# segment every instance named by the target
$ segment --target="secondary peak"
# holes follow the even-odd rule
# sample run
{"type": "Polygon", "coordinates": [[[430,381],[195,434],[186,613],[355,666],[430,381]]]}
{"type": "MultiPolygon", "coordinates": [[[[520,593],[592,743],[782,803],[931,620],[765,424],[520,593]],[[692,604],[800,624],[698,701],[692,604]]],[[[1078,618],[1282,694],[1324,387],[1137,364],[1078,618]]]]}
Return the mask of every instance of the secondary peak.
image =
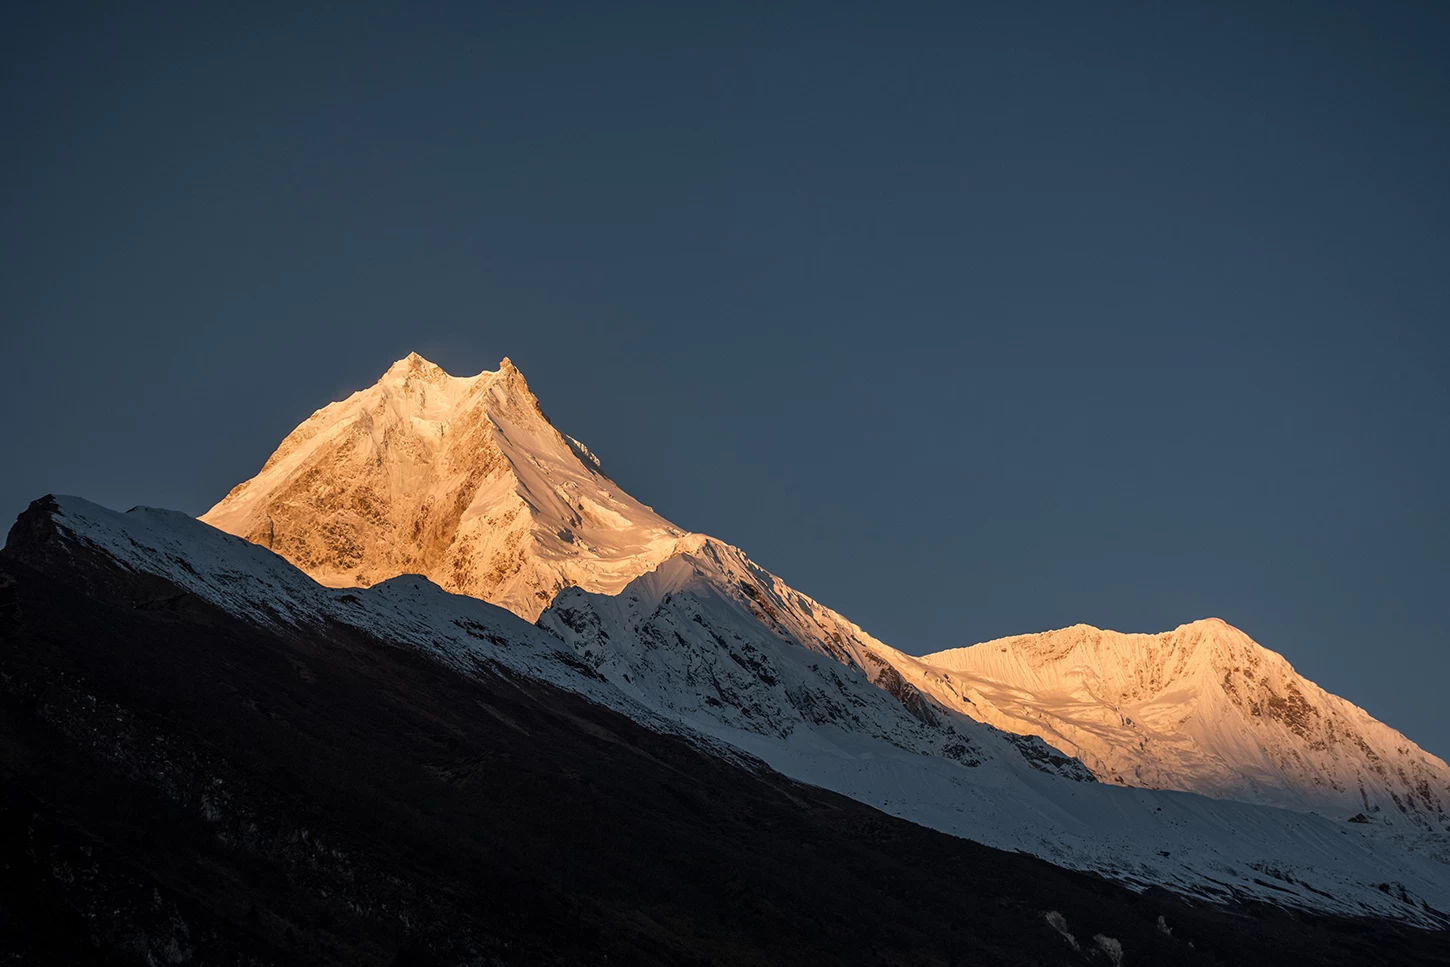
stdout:
{"type": "Polygon", "coordinates": [[[399,377],[405,377],[415,374],[423,374],[434,375],[443,373],[443,369],[415,352],[411,352],[391,365],[385,375],[399,377]]]}
{"type": "Polygon", "coordinates": [[[539,405],[537,400],[533,395],[522,372],[514,365],[509,357],[504,357],[500,362],[494,378],[499,383],[512,395],[517,395],[528,401],[529,405],[537,409],[539,405]]]}

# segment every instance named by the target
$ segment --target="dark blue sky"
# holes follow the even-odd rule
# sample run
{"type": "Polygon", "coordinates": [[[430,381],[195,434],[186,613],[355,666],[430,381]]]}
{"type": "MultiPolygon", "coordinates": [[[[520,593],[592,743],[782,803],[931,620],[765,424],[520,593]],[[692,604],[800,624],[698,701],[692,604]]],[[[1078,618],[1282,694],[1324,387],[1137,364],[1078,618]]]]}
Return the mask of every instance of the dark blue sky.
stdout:
{"type": "Polygon", "coordinates": [[[141,502],[199,513],[257,468],[279,439],[318,406],[367,384],[410,349],[465,374],[514,358],[559,426],[590,444],[619,483],[681,525],[722,537],[889,642],[915,653],[1083,621],[1122,630],[1158,630],[1217,614],[1436,752],[1450,755],[1450,521],[1446,498],[1450,456],[1450,6],[1305,4],[726,5],[729,11],[589,5],[328,5],[326,11],[29,5],[0,23],[0,239],[5,425],[0,510],[8,517],[44,491],[74,492],[122,509],[141,502]]]}

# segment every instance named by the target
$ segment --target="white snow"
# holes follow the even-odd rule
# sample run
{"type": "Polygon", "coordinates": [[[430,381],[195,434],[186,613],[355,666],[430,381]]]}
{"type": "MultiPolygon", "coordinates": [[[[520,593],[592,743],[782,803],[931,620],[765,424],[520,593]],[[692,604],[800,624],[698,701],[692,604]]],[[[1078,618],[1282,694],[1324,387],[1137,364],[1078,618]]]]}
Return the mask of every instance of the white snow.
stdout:
{"type": "MultiPolygon", "coordinates": [[[[1403,736],[1296,674],[1284,660],[1220,621],[1197,622],[1162,635],[1121,635],[1080,626],[916,658],[897,651],[752,563],[737,547],[678,528],[616,487],[584,445],[555,431],[514,366],[459,379],[414,354],[393,365],[376,385],[320,410],[289,435],[257,476],[238,487],[202,519],[278,552],[327,586],[374,588],[345,604],[266,552],[245,559],[283,590],[263,603],[253,575],[236,575],[232,545],[211,565],[222,588],[252,588],[224,606],[258,620],[306,621],[316,613],[367,618],[385,638],[425,648],[452,662],[495,661],[573,689],[661,728],[723,740],[793,777],[825,786],[932,827],[1141,884],[1157,883],[1204,895],[1240,894],[1349,912],[1361,909],[1425,920],[1429,915],[1378,887],[1390,883],[1448,910],[1445,825],[1450,769],[1403,736]],[[550,630],[548,636],[479,603],[444,595],[413,572],[448,590],[493,602],[550,630]],[[458,632],[461,620],[523,642],[524,649],[458,632]],[[1080,782],[1086,771],[1075,755],[1105,783],[1080,782]],[[583,675],[570,658],[603,676],[583,675]]],[[[67,514],[99,514],[68,502],[67,514]]]]}
{"type": "Polygon", "coordinates": [[[1017,739],[890,678],[907,660],[834,613],[788,587],[733,548],[703,537],[697,548],[672,559],[613,597],[566,589],[540,618],[613,683],[644,706],[756,755],[786,775],[831,789],[924,825],[1006,849],[1021,849],[1061,865],[1098,871],[1133,885],[1157,884],[1210,899],[1242,896],[1349,912],[1372,910],[1434,922],[1397,899],[1387,906],[1378,883],[1400,884],[1408,874],[1431,905],[1450,888],[1450,868],[1423,849],[1411,851],[1375,835],[1373,828],[1313,815],[1187,794],[1077,781],[1078,763],[1043,762],[1017,739]]]}
{"type": "Polygon", "coordinates": [[[934,654],[898,664],[909,681],[947,705],[1006,730],[1040,735],[1057,749],[1081,759],[1101,779],[1126,785],[1190,791],[1212,796],[1318,812],[1340,820],[1362,815],[1374,824],[1450,834],[1450,766],[1356,706],[1298,675],[1286,660],[1219,619],[1205,619],[1158,635],[1116,633],[1082,625],[1040,634],[1018,636],[934,654]]]}
{"type": "MultiPolygon", "coordinates": [[[[1065,866],[1095,870],[1133,886],[1159,884],[1206,899],[1245,896],[1319,909],[1395,917],[1428,925],[1440,922],[1420,904],[1450,910],[1450,867],[1367,834],[1363,827],[1313,815],[1174,792],[1133,789],[1068,778],[1073,769],[1036,768],[1022,755],[1019,740],[927,699],[913,711],[869,678],[865,663],[843,663],[795,638],[781,604],[803,612],[821,607],[803,597],[783,596],[777,581],[734,549],[705,539],[613,597],[568,590],[542,620],[558,637],[490,604],[445,592],[418,576],[404,576],[360,590],[324,588],[271,552],[176,513],[140,508],[123,515],[71,497],[61,497],[56,522],[67,541],[94,547],[132,570],[157,574],[248,620],[298,634],[333,620],[401,646],[418,648],[469,674],[496,665],[562,686],[627,714],[650,727],[688,736],[721,754],[739,748],[792,777],[833,789],[915,822],[1003,848],[1024,850],[1065,866]]],[[[834,618],[818,614],[823,631],[837,627],[834,618]]]]}

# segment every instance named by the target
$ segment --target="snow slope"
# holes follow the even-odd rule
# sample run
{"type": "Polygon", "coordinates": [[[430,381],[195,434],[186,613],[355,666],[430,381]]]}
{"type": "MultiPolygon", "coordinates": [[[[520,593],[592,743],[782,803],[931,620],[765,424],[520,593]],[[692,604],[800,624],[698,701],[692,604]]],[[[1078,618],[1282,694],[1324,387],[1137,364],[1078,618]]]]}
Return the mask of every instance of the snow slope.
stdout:
{"type": "Polygon", "coordinates": [[[1217,797],[1319,812],[1331,817],[1450,833],[1450,766],[1348,701],[1328,693],[1300,675],[1281,657],[1219,619],[1206,619],[1160,634],[1123,634],[1080,625],[1056,631],[1012,637],[930,655],[898,664],[907,680],[946,705],[1009,731],[1039,735],[1065,754],[1080,758],[1100,779],[1124,785],[1189,791],[1217,797]]]}
{"type": "Polygon", "coordinates": [[[649,727],[685,734],[720,755],[754,754],[787,775],[832,789],[925,825],[1003,848],[1024,850],[1065,866],[1095,870],[1136,887],[1157,884],[1204,898],[1249,897],[1342,913],[1393,917],[1427,925],[1444,924],[1450,904],[1450,867],[1375,837],[1363,826],[1261,806],[1085,781],[1072,760],[1024,755],[1024,743],[903,687],[888,691],[866,661],[844,661],[797,639],[790,626],[815,603],[781,594],[776,580],[729,547],[703,539],[613,596],[567,590],[536,628],[485,602],[446,593],[417,576],[404,576],[364,589],[326,589],[268,550],[219,532],[179,513],[139,508],[123,515],[67,496],[36,504],[26,527],[52,527],[55,534],[36,541],[54,555],[97,554],[135,572],[156,575],[240,617],[292,633],[339,624],[427,654],[468,674],[485,674],[495,665],[549,681],[624,712],[649,727]]]}
{"type": "MultiPolygon", "coordinates": [[[[1164,636],[1119,636],[1082,627],[917,658],[898,652],[749,561],[737,547],[675,527],[606,479],[591,453],[553,428],[519,372],[505,359],[497,372],[458,379],[413,354],[392,366],[376,385],[321,410],[286,438],[258,476],[238,487],[202,519],[278,551],[326,586],[365,586],[409,572],[424,574],[446,589],[492,601],[552,631],[614,690],[599,701],[623,700],[758,755],[782,770],[933,825],[981,839],[974,807],[993,768],[1025,773],[1013,796],[1046,773],[1083,778],[1083,763],[1107,783],[1188,792],[1370,821],[1345,827],[1384,839],[1383,820],[1396,820],[1395,837],[1444,827],[1446,766],[1391,729],[1295,675],[1285,662],[1227,626],[1197,623],[1164,636]],[[961,788],[961,768],[977,769],[961,788]]],[[[1007,837],[1000,818],[984,824],[998,843],[1062,858],[1069,825],[1049,834],[1050,848],[1025,826],[1007,837]]],[[[1114,861],[1116,848],[1100,853],[1093,826],[1070,852],[1094,869],[1114,861]]],[[[1155,868],[1144,881],[1177,883],[1179,875],[1155,868]]],[[[1443,841],[1408,844],[1417,850],[1448,852],[1443,841]]],[[[990,807],[1019,814],[1010,795],[990,807]]]]}
{"type": "Polygon", "coordinates": [[[405,573],[423,574],[445,589],[492,601],[532,621],[560,588],[568,585],[611,594],[673,553],[684,532],[617,488],[583,445],[558,433],[544,415],[520,372],[505,358],[497,371],[455,378],[417,354],[394,363],[375,385],[318,411],[288,435],[256,476],[241,484],[201,518],[209,524],[272,549],[329,587],[366,586],[405,573]]]}
{"type": "Polygon", "coordinates": [[[1095,781],[1079,761],[1057,753],[1039,739],[988,728],[931,700],[900,678],[890,662],[899,655],[836,613],[791,588],[730,545],[697,534],[685,550],[612,597],[565,588],[537,623],[556,634],[602,675],[640,702],[665,714],[732,730],[784,739],[810,729],[840,730],[974,767],[993,756],[1025,761],[1031,767],[1079,781],[1095,781]]]}

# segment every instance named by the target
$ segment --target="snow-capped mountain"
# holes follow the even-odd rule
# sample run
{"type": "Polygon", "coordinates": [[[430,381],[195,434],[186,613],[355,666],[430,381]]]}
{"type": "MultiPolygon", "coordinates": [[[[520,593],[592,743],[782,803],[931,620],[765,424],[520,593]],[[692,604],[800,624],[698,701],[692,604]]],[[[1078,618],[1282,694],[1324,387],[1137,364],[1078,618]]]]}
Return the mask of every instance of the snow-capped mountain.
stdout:
{"type": "Polygon", "coordinates": [[[216,527],[272,549],[327,586],[367,586],[405,572],[421,574],[448,590],[489,600],[532,621],[564,585],[612,594],[674,553],[685,533],[621,490],[601,472],[599,463],[581,443],[554,430],[520,372],[505,358],[497,371],[456,378],[414,353],[392,365],[375,385],[319,410],[289,434],[255,477],[239,485],[201,518],[216,527]]]}
{"type": "Polygon", "coordinates": [[[993,756],[1024,760],[1033,768],[1079,781],[1095,781],[1078,760],[1057,753],[1037,737],[990,729],[929,699],[900,677],[892,663],[903,657],[837,613],[793,589],[730,545],[696,534],[683,551],[613,596],[566,588],[537,620],[616,686],[650,708],[727,729],[737,744],[752,744],[746,735],[787,740],[813,728],[830,727],[901,748],[974,766],[993,756]]]}
{"type": "Polygon", "coordinates": [[[467,675],[492,680],[503,670],[564,688],[658,731],[686,737],[712,754],[741,762],[762,761],[785,775],[844,794],[916,823],[1001,848],[1031,853],[1063,867],[1095,871],[1137,889],[1155,885],[1205,900],[1251,899],[1348,915],[1386,917],[1437,927],[1450,921],[1450,865],[1374,835],[1368,827],[1270,807],[1086,781],[1076,761],[1053,755],[905,689],[906,700],[872,683],[861,665],[843,663],[794,639],[780,605],[806,610],[810,600],[782,598],[775,580],[732,550],[705,540],[613,596],[566,590],[537,627],[487,603],[443,591],[419,576],[402,576],[362,589],[325,588],[268,550],[171,511],[138,508],[122,515],[71,496],[38,500],[13,528],[4,554],[31,567],[93,575],[98,595],[115,582],[103,572],[119,566],[142,591],[133,608],[183,607],[188,595],[281,636],[334,641],[342,631],[413,651],[467,675]],[[773,625],[761,621],[747,601],[782,614],[773,625]],[[756,590],[721,594],[730,582],[750,583],[756,590]]]}
{"type": "MultiPolygon", "coordinates": [[[[497,371],[460,379],[411,354],[370,388],[319,411],[289,435],[258,476],[238,487],[202,520],[276,551],[323,585],[375,589],[378,596],[356,594],[381,632],[455,661],[489,650],[489,660],[559,683],[655,727],[675,729],[755,755],[778,770],[938,829],[1140,884],[1159,884],[1207,896],[1245,895],[1306,904],[1380,903],[1361,894],[1370,870],[1402,869],[1418,878],[1410,893],[1438,897],[1450,867],[1386,843],[1376,824],[1343,822],[1403,810],[1429,829],[1444,821],[1445,766],[1394,731],[1295,676],[1281,658],[1218,629],[1189,626],[1163,648],[1152,635],[1079,656],[1073,628],[1017,657],[1000,643],[918,659],[897,651],[752,563],[737,547],[672,525],[613,485],[584,446],[554,430],[518,371],[505,359],[497,371]],[[447,590],[493,602],[538,625],[532,649],[494,648],[486,620],[407,574],[417,572],[447,590]],[[1256,805],[1319,809],[1337,822],[1256,805]],[[1243,805],[1153,789],[1181,790],[1252,803],[1243,805]]],[[[363,615],[291,577],[301,618],[319,611],[344,622],[363,615]]],[[[249,593],[228,607],[263,617],[277,605],[249,593]]]]}
{"type": "Polygon", "coordinates": [[[1217,797],[1315,811],[1340,819],[1418,826],[1426,830],[1450,832],[1450,766],[1356,706],[1299,675],[1286,660],[1219,619],[1205,619],[1159,634],[1124,634],[1080,625],[1056,631],[1011,637],[895,663],[907,680],[944,704],[1003,729],[1040,736],[1063,753],[1080,758],[1100,780],[1124,785],[1189,791],[1217,797]]]}

